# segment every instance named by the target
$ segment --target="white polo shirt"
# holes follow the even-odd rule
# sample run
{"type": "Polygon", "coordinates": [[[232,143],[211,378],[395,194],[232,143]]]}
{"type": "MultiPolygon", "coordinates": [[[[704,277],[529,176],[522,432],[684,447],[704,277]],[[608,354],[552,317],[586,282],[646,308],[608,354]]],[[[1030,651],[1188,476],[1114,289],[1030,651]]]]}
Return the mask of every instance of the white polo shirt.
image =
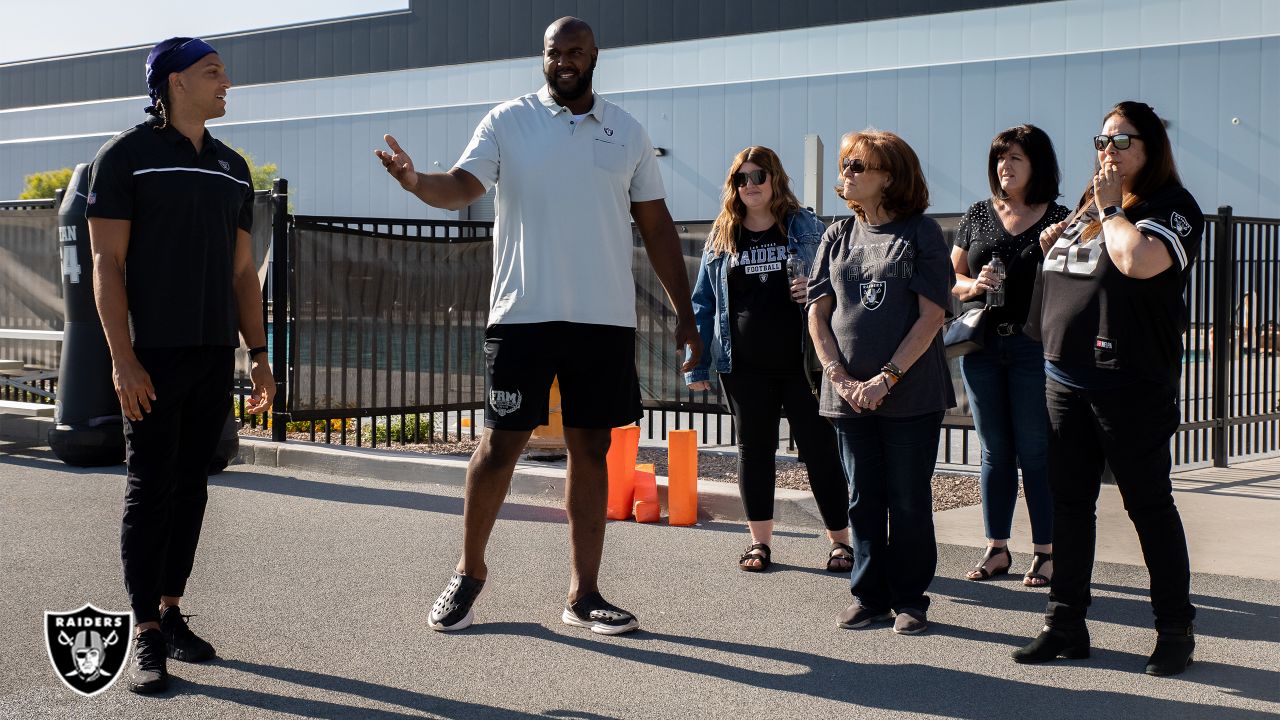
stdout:
{"type": "Polygon", "coordinates": [[[591,111],[576,123],[570,110],[553,101],[546,86],[538,91],[494,107],[484,118],[455,166],[475,176],[487,190],[496,184],[493,268],[488,324],[563,321],[631,327],[636,326],[630,203],[664,199],[665,194],[650,139],[639,123],[621,108],[595,94],[591,111]]]}

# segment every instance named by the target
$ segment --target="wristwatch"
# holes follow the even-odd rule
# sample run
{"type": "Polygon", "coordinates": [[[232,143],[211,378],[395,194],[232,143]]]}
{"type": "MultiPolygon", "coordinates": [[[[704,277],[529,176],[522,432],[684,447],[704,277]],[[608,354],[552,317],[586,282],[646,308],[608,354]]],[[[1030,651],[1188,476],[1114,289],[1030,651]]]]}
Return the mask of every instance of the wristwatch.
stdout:
{"type": "Polygon", "coordinates": [[[1118,205],[1113,205],[1103,208],[1101,215],[1101,221],[1104,222],[1115,216],[1126,217],[1123,208],[1118,205]]]}

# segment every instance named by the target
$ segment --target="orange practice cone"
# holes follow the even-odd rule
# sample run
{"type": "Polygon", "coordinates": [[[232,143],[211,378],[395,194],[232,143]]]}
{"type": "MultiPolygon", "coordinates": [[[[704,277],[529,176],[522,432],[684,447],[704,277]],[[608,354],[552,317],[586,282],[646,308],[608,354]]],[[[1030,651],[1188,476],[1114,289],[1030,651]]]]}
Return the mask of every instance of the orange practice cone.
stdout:
{"type": "Polygon", "coordinates": [[[694,525],[697,521],[697,438],[695,429],[668,431],[669,451],[668,476],[668,516],[670,525],[694,525]]]}
{"type": "Polygon", "coordinates": [[[607,455],[608,485],[607,518],[614,520],[625,520],[630,518],[632,513],[635,469],[635,462],[637,457],[640,427],[633,426],[612,429],[610,450],[607,455]]]}
{"type": "Polygon", "coordinates": [[[653,464],[635,465],[634,474],[634,491],[635,505],[634,509],[636,521],[644,523],[658,522],[660,518],[660,508],[658,500],[655,471],[653,464]]]}

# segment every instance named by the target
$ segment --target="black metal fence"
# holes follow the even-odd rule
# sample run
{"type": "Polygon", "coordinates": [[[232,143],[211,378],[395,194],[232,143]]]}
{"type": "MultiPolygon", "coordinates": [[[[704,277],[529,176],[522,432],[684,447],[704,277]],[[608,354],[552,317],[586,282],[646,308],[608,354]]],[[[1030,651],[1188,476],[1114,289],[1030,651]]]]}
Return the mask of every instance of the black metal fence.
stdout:
{"type": "MultiPolygon", "coordinates": [[[[474,436],[483,420],[484,382],[482,344],[491,278],[491,227],[489,223],[288,215],[287,184],[280,180],[274,192],[259,192],[255,203],[254,252],[264,286],[264,310],[279,393],[271,418],[272,437],[283,441],[291,429],[312,440],[362,445],[451,441],[474,436]]],[[[1209,217],[1203,249],[1191,275],[1181,399],[1183,424],[1173,442],[1175,464],[1187,467],[1277,455],[1280,442],[1280,220],[1235,217],[1227,206],[1209,217]]],[[[675,319],[637,234],[634,244],[637,319],[637,362],[647,416],[642,424],[650,437],[663,438],[670,429],[694,428],[704,444],[733,444],[737,438],[716,383],[712,392],[691,393],[682,382],[673,345],[675,319]]],[[[56,236],[57,216],[51,200],[0,204],[0,329],[61,330],[62,288],[56,236]]],[[[977,465],[980,451],[958,374],[952,369],[960,405],[946,417],[938,460],[951,465],[977,465]]],[[[54,368],[59,360],[55,344],[0,338],[0,357],[22,360],[31,367],[54,368]]],[[[696,272],[709,223],[677,223],[690,280],[696,272]]],[[[945,231],[953,231],[957,216],[937,216],[945,231]]],[[[242,399],[250,385],[242,369],[237,374],[242,399]]]]}
{"type": "MultiPolygon", "coordinates": [[[[488,223],[296,216],[289,229],[290,283],[295,299],[289,315],[288,383],[294,390],[280,417],[302,423],[310,439],[357,444],[432,442],[473,436],[482,420],[484,385],[481,351],[491,267],[488,223]]],[[[1188,329],[1181,401],[1184,423],[1174,441],[1175,463],[1184,467],[1271,455],[1280,451],[1280,391],[1277,319],[1280,220],[1233,217],[1227,207],[1209,219],[1203,252],[1193,271],[1188,293],[1188,329]]],[[[670,429],[694,428],[704,444],[734,444],[736,435],[719,390],[694,393],[684,387],[673,345],[675,320],[637,234],[634,241],[637,319],[637,362],[646,413],[642,426],[650,437],[663,438],[670,429]]],[[[978,465],[980,448],[958,373],[952,366],[960,406],[946,416],[938,460],[951,465],[978,465]]],[[[709,222],[677,224],[690,278],[696,273],[709,222]]],[[[953,232],[959,216],[936,216],[948,234],[953,232]]]]}

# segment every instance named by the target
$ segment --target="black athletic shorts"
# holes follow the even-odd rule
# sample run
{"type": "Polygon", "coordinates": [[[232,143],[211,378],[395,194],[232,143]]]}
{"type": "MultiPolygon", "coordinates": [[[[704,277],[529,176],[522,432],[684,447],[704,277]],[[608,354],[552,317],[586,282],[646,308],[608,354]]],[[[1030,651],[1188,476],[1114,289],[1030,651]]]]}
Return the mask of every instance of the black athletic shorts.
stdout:
{"type": "Polygon", "coordinates": [[[635,329],[630,327],[564,322],[547,322],[524,324],[499,324],[486,327],[484,349],[487,383],[485,426],[505,430],[531,430],[548,422],[550,389],[553,378],[558,378],[564,426],[575,428],[610,428],[632,424],[642,417],[641,397],[635,363],[635,329]]]}

